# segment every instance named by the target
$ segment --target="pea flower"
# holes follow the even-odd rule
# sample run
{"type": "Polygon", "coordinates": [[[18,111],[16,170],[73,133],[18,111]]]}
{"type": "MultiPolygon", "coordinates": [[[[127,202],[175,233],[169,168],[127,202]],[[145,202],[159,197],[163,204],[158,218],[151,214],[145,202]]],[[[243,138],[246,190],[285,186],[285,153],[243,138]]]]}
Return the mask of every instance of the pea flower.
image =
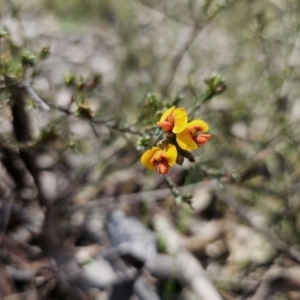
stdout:
{"type": "Polygon", "coordinates": [[[184,130],[180,132],[176,135],[176,140],[180,148],[184,149],[185,150],[193,150],[197,149],[200,145],[204,145],[211,137],[211,134],[202,134],[205,133],[209,130],[209,126],[208,125],[205,121],[201,120],[193,120],[187,124],[184,130]]]}
{"type": "Polygon", "coordinates": [[[142,155],[141,160],[142,164],[147,168],[151,170],[155,170],[157,168],[158,173],[161,174],[167,174],[169,169],[169,167],[173,166],[176,161],[177,155],[177,150],[175,146],[171,144],[170,144],[163,150],[162,150],[158,147],[154,147],[153,146],[151,150],[148,150],[142,155]]]}
{"type": "Polygon", "coordinates": [[[166,132],[174,132],[172,133],[177,134],[182,131],[183,131],[186,126],[188,122],[188,117],[186,112],[184,108],[178,107],[180,108],[175,108],[175,105],[164,112],[160,119],[160,121],[156,123],[159,126],[166,132]]]}

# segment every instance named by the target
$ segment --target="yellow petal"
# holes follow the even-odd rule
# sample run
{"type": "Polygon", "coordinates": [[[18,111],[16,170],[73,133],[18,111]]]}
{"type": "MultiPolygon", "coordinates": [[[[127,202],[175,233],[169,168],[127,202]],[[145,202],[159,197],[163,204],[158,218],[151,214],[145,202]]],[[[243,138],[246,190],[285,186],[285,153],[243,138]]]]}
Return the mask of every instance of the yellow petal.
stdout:
{"type": "Polygon", "coordinates": [[[198,148],[198,146],[196,142],[195,142],[191,133],[189,129],[187,128],[181,132],[177,134],[176,138],[177,144],[178,142],[179,147],[185,150],[194,150],[198,148]]]}
{"type": "Polygon", "coordinates": [[[169,144],[163,154],[164,154],[164,157],[167,161],[169,166],[173,166],[176,161],[177,155],[177,150],[175,146],[171,144],[169,144]]]}
{"type": "Polygon", "coordinates": [[[195,131],[200,131],[204,133],[208,131],[209,130],[209,126],[208,125],[205,121],[201,120],[194,120],[190,122],[189,122],[186,127],[190,130],[193,129],[197,130],[195,131]]]}
{"type": "Polygon", "coordinates": [[[188,118],[186,110],[183,108],[177,108],[173,111],[172,115],[174,122],[174,126],[172,131],[176,134],[184,130],[187,125],[188,121],[188,118]]]}
{"type": "Polygon", "coordinates": [[[175,106],[172,107],[165,111],[161,117],[159,122],[161,122],[168,121],[168,117],[172,115],[173,111],[175,110],[175,106]]]}
{"type": "Polygon", "coordinates": [[[151,170],[155,170],[156,168],[156,161],[153,161],[153,158],[155,154],[159,151],[161,151],[159,147],[154,147],[150,150],[148,150],[142,155],[141,159],[141,163],[147,168],[151,170]]]}

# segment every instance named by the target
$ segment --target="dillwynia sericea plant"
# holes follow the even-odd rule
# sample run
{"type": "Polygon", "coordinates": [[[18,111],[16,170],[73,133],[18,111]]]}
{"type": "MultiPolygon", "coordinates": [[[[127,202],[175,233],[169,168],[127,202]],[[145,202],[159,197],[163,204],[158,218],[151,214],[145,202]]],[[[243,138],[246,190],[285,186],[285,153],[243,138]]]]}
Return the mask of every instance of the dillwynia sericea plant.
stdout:
{"type": "Polygon", "coordinates": [[[194,157],[190,150],[194,150],[203,145],[211,138],[211,134],[208,134],[209,126],[204,120],[194,120],[188,123],[188,116],[186,110],[183,108],[173,106],[165,111],[158,122],[156,124],[161,127],[165,134],[165,138],[158,143],[157,146],[153,147],[142,155],[141,160],[142,164],[147,168],[151,170],[157,169],[159,174],[167,174],[169,170],[175,163],[182,165],[184,158],[187,158],[189,161],[194,162],[194,157]]]}

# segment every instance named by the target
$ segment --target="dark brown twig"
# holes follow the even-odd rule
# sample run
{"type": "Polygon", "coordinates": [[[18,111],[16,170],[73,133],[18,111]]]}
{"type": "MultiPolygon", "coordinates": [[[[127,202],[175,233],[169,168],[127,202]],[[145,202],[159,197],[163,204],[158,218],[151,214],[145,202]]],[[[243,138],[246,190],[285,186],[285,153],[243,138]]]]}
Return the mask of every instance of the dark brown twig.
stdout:
{"type": "MultiPolygon", "coordinates": [[[[25,110],[25,99],[24,90],[16,86],[11,86],[11,99],[12,105],[11,109],[12,111],[14,132],[17,140],[20,143],[25,143],[31,141],[31,133],[28,116],[25,110]]],[[[32,176],[38,191],[38,197],[41,207],[46,208],[50,206],[45,195],[41,187],[41,184],[39,176],[39,171],[36,164],[34,154],[29,150],[24,148],[20,148],[19,151],[20,155],[23,160],[25,165],[32,176]]]]}

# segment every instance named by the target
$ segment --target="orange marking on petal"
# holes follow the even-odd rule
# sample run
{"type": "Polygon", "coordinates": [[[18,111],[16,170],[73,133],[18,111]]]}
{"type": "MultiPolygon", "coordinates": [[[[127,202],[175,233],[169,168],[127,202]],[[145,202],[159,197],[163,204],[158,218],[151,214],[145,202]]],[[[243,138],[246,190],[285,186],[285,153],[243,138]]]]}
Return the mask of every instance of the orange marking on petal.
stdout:
{"type": "Polygon", "coordinates": [[[164,158],[162,154],[162,151],[161,150],[159,151],[155,154],[154,158],[156,162],[159,162],[164,158]]]}
{"type": "Polygon", "coordinates": [[[192,132],[187,128],[181,132],[177,134],[176,138],[177,144],[178,142],[179,147],[185,150],[194,150],[198,148],[198,146],[196,142],[194,140],[194,135],[192,135],[192,132]]]}
{"type": "Polygon", "coordinates": [[[208,131],[209,130],[209,126],[208,125],[205,121],[201,120],[194,120],[190,122],[189,122],[186,127],[190,130],[191,130],[195,131],[193,130],[204,132],[204,133],[208,131]]]}
{"type": "Polygon", "coordinates": [[[171,131],[176,134],[184,130],[188,122],[188,117],[186,112],[184,108],[178,107],[180,108],[175,108],[175,106],[174,106],[165,111],[164,113],[157,124],[158,126],[162,127],[164,131],[169,132],[167,131],[171,131]]]}
{"type": "Polygon", "coordinates": [[[161,117],[159,122],[162,122],[170,120],[167,118],[170,117],[175,109],[175,106],[174,106],[170,108],[165,111],[161,117]]]}
{"type": "Polygon", "coordinates": [[[156,166],[156,162],[157,163],[155,159],[156,153],[161,150],[160,149],[159,147],[152,147],[152,149],[148,150],[142,155],[141,159],[141,163],[147,168],[151,170],[155,170],[156,166]]]}
{"type": "Polygon", "coordinates": [[[189,130],[192,137],[196,136],[197,134],[197,129],[193,128],[189,130]]]}

